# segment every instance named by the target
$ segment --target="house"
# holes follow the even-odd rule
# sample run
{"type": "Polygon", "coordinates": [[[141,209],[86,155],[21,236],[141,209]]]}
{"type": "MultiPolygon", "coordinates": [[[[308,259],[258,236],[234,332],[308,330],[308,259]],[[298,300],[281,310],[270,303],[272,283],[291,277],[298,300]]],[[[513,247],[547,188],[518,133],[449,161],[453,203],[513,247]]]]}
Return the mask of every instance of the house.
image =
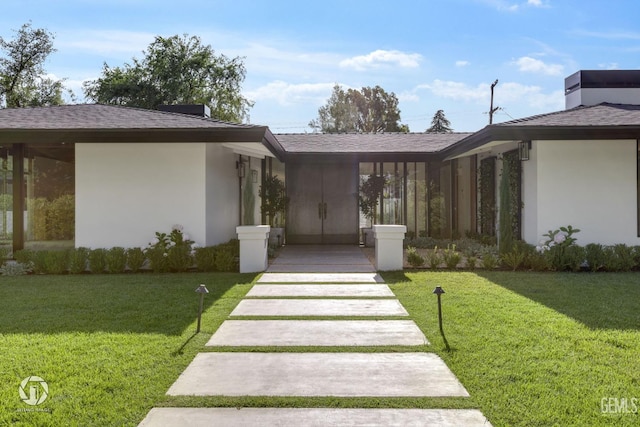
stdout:
{"type": "Polygon", "coordinates": [[[567,110],[487,126],[476,133],[429,134],[421,133],[349,134],[274,134],[265,126],[233,124],[211,119],[203,106],[165,106],[163,112],[98,104],[0,110],[0,243],[14,248],[75,246],[80,247],[145,246],[156,232],[167,232],[178,222],[198,245],[214,245],[234,237],[236,225],[265,223],[257,190],[266,177],[276,175],[285,180],[290,201],[286,218],[286,240],[288,244],[311,243],[357,244],[363,241],[363,230],[371,224],[359,210],[359,185],[373,175],[385,176],[385,184],[375,216],[375,223],[406,224],[410,236],[456,237],[469,233],[496,234],[501,203],[498,190],[501,176],[508,176],[508,188],[515,201],[509,209],[515,235],[535,245],[546,232],[569,224],[581,230],[578,243],[639,244],[640,221],[639,202],[640,71],[581,71],[565,79],[567,110]]]}

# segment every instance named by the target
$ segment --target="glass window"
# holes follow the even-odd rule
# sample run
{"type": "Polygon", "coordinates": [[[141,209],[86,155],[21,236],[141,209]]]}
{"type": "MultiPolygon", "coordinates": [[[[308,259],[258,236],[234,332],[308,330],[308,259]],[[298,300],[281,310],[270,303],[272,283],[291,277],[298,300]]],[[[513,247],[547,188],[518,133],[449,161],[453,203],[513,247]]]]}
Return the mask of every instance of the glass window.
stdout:
{"type": "Polygon", "coordinates": [[[9,251],[12,247],[13,225],[13,166],[13,157],[10,152],[10,146],[0,146],[0,235],[0,251],[9,251]]]}

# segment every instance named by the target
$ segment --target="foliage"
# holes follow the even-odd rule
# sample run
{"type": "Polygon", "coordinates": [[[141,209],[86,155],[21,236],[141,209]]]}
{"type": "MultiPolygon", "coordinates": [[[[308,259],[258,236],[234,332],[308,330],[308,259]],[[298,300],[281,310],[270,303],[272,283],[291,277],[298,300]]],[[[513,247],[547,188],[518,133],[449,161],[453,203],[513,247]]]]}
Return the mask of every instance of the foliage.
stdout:
{"type": "Polygon", "coordinates": [[[548,239],[543,239],[536,248],[538,252],[543,253],[549,264],[550,268],[557,271],[570,270],[577,271],[584,260],[586,255],[585,250],[574,249],[576,238],[572,236],[581,230],[569,226],[550,231],[542,236],[548,239]]]}
{"type": "Polygon", "coordinates": [[[495,190],[496,158],[492,157],[481,160],[478,172],[479,201],[478,218],[481,232],[486,235],[491,236],[495,236],[496,226],[496,209],[495,190]]]}
{"type": "Polygon", "coordinates": [[[101,274],[105,272],[107,266],[107,262],[106,258],[107,254],[107,250],[102,248],[98,248],[90,251],[88,256],[89,262],[89,267],[91,272],[95,274],[101,274]]]}
{"type": "Polygon", "coordinates": [[[216,270],[216,266],[215,257],[217,249],[214,247],[200,247],[195,249],[195,260],[198,270],[204,272],[212,272],[216,270]]]}
{"type": "Polygon", "coordinates": [[[508,267],[514,271],[515,271],[522,267],[526,261],[527,255],[520,247],[519,245],[515,245],[511,251],[506,253],[501,254],[500,259],[500,263],[504,266],[508,267]]]}
{"type": "Polygon", "coordinates": [[[153,109],[162,104],[204,104],[210,106],[212,117],[221,120],[240,122],[247,116],[248,109],[254,104],[242,95],[241,86],[247,72],[241,57],[229,58],[224,55],[217,56],[210,45],[202,45],[200,37],[175,35],[167,38],[157,36],[144,52],[144,58],[140,60],[133,58],[133,64],[126,63],[121,67],[112,67],[104,63],[101,78],[84,83],[85,96],[99,103],[121,105],[153,109]]]}
{"type": "Polygon", "coordinates": [[[630,271],[636,264],[634,252],[634,248],[630,247],[625,244],[617,244],[612,246],[607,246],[604,250],[604,266],[607,271],[630,271]]]}
{"type": "Polygon", "coordinates": [[[25,264],[18,262],[5,262],[0,268],[0,275],[5,276],[17,276],[24,275],[28,274],[32,272],[32,267],[31,263],[25,264]]]}
{"type": "Polygon", "coordinates": [[[434,270],[438,268],[443,261],[442,257],[439,252],[437,246],[432,250],[432,251],[427,254],[427,258],[426,260],[428,264],[430,269],[434,270]]]}
{"type": "Polygon", "coordinates": [[[511,215],[513,200],[511,191],[511,176],[509,172],[509,165],[510,161],[507,157],[503,157],[503,170],[501,175],[500,188],[499,231],[499,243],[498,245],[500,254],[505,254],[510,252],[513,247],[513,228],[512,223],[513,219],[511,215]]]}
{"type": "Polygon", "coordinates": [[[261,213],[267,217],[271,227],[277,227],[283,223],[283,217],[288,205],[289,199],[286,195],[286,190],[284,182],[276,175],[271,176],[267,176],[259,189],[259,195],[262,201],[261,208],[261,213]]]}
{"type": "Polygon", "coordinates": [[[416,249],[417,248],[412,247],[408,246],[410,247],[407,247],[407,260],[410,265],[415,268],[421,267],[425,263],[425,259],[420,255],[418,253],[416,249]]]}
{"type": "Polygon", "coordinates": [[[59,105],[63,103],[62,96],[63,85],[61,80],[55,80],[47,76],[44,65],[50,54],[54,52],[53,43],[54,35],[43,28],[33,29],[30,23],[26,23],[17,31],[14,39],[9,41],[0,37],[0,62],[0,108],[11,108],[59,105]]]}
{"type": "Polygon", "coordinates": [[[243,190],[243,199],[242,203],[243,215],[243,225],[255,225],[255,199],[252,174],[251,173],[247,173],[245,178],[245,182],[243,190]]]}
{"type": "Polygon", "coordinates": [[[83,247],[78,247],[71,251],[69,255],[69,272],[73,274],[77,274],[85,272],[87,268],[87,264],[90,251],[90,249],[83,247]]]}
{"type": "Polygon", "coordinates": [[[398,107],[398,100],[394,92],[388,93],[380,86],[370,87],[364,87],[360,90],[352,89],[344,90],[341,86],[336,84],[330,97],[325,105],[318,109],[318,118],[311,121],[309,126],[322,132],[331,133],[359,132],[366,133],[393,132],[409,132],[408,126],[399,124],[400,119],[400,111],[398,107]]]}
{"type": "Polygon", "coordinates": [[[481,264],[484,269],[488,270],[492,270],[498,267],[499,263],[499,259],[497,254],[497,250],[494,248],[487,248],[482,252],[481,259],[481,264]]]}
{"type": "Polygon", "coordinates": [[[44,256],[45,272],[48,274],[62,274],[68,272],[69,258],[69,250],[58,251],[54,250],[48,251],[41,251],[37,254],[44,256]]]}
{"type": "Polygon", "coordinates": [[[426,130],[426,133],[449,133],[453,132],[450,121],[446,117],[443,110],[439,109],[434,115],[431,122],[431,126],[426,130]]]}
{"type": "Polygon", "coordinates": [[[239,265],[239,242],[237,239],[233,239],[228,242],[217,246],[217,249],[215,257],[215,265],[217,271],[228,272],[234,272],[238,271],[239,265]]]}
{"type": "Polygon", "coordinates": [[[443,252],[443,260],[445,264],[447,269],[453,270],[457,267],[461,260],[461,256],[456,250],[456,245],[454,244],[448,246],[443,252]]]}
{"type": "Polygon", "coordinates": [[[136,247],[134,248],[130,248],[126,250],[127,265],[130,270],[134,273],[139,271],[143,266],[146,260],[146,257],[143,250],[140,248],[136,247]]]}
{"type": "Polygon", "coordinates": [[[67,194],[59,197],[53,200],[49,200],[43,197],[33,198],[27,199],[27,211],[29,214],[29,227],[28,231],[30,240],[73,240],[75,231],[75,196],[67,194]]]}
{"type": "Polygon", "coordinates": [[[466,258],[466,266],[467,268],[472,270],[476,268],[476,265],[478,260],[476,256],[474,255],[467,255],[466,258]]]}
{"type": "Polygon", "coordinates": [[[106,255],[106,268],[108,272],[113,273],[123,273],[126,268],[126,261],[127,261],[125,248],[121,247],[113,247],[108,249],[106,255]]]}
{"type": "Polygon", "coordinates": [[[603,245],[594,243],[590,243],[584,247],[585,251],[585,259],[588,266],[589,270],[593,272],[597,271],[604,266],[606,258],[603,245]]]}
{"type": "Polygon", "coordinates": [[[360,210],[365,217],[374,225],[377,212],[377,208],[384,188],[387,183],[387,177],[372,174],[367,177],[367,179],[361,182],[359,194],[359,202],[360,210]]]}
{"type": "Polygon", "coordinates": [[[185,271],[193,265],[193,255],[194,243],[190,238],[188,234],[183,233],[183,227],[177,224],[172,227],[172,231],[168,234],[167,233],[155,232],[156,236],[145,250],[145,253],[149,260],[151,268],[155,272],[166,272],[170,271],[179,272],[185,271]]]}

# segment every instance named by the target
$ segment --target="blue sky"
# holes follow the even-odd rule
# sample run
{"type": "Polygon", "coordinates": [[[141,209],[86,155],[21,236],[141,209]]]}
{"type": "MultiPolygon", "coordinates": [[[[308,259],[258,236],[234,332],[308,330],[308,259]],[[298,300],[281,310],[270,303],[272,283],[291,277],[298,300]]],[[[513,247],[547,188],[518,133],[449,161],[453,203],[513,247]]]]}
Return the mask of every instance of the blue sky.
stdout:
{"type": "Polygon", "coordinates": [[[67,85],[83,103],[82,81],[99,77],[103,62],[116,67],[139,57],[156,35],[195,34],[219,54],[245,57],[247,75],[242,92],[256,103],[250,113],[250,122],[269,126],[276,133],[309,131],[308,122],[317,116],[317,109],[326,102],[334,84],[355,88],[378,85],[399,96],[402,121],[414,132],[424,132],[436,110],[443,108],[455,131],[475,131],[487,125],[491,82],[500,79],[495,91],[495,105],[501,107],[494,117],[496,122],[564,109],[564,78],[581,69],[640,69],[640,3],[636,0],[394,0],[257,1],[73,0],[3,0],[0,18],[0,37],[12,38],[12,31],[29,21],[54,33],[56,51],[46,65],[48,73],[67,80],[67,85]]]}

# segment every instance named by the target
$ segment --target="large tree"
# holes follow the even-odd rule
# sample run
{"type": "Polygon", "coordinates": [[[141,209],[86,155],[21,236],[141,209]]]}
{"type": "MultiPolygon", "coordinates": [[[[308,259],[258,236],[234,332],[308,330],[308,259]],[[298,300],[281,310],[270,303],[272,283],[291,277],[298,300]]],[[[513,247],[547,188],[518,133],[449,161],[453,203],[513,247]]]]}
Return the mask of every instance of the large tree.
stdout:
{"type": "Polygon", "coordinates": [[[344,90],[341,86],[336,84],[330,97],[325,105],[319,108],[318,117],[310,122],[309,126],[322,132],[331,133],[358,132],[372,133],[387,132],[409,132],[408,125],[400,124],[400,111],[398,107],[398,100],[394,92],[388,93],[380,86],[370,87],[364,87],[360,90],[352,89],[344,90]]]}
{"type": "Polygon", "coordinates": [[[450,121],[446,117],[443,110],[439,109],[434,115],[431,122],[431,126],[425,131],[428,133],[449,133],[453,132],[450,121]]]}
{"type": "Polygon", "coordinates": [[[242,57],[229,58],[224,55],[216,55],[210,45],[203,45],[197,36],[175,36],[165,38],[157,36],[144,52],[144,58],[140,59],[133,58],[133,64],[126,63],[121,67],[111,67],[105,63],[103,67],[102,76],[95,80],[85,82],[84,87],[85,96],[95,102],[153,109],[162,104],[204,104],[209,106],[213,117],[222,120],[241,122],[253,104],[241,94],[241,85],[244,80],[246,72],[242,57]]]}
{"type": "Polygon", "coordinates": [[[0,36],[0,108],[12,108],[34,106],[59,105],[63,103],[62,96],[63,82],[46,76],[44,64],[50,54],[54,52],[53,43],[54,38],[53,34],[44,29],[33,29],[30,23],[26,23],[17,31],[14,39],[8,41],[0,36]]]}

